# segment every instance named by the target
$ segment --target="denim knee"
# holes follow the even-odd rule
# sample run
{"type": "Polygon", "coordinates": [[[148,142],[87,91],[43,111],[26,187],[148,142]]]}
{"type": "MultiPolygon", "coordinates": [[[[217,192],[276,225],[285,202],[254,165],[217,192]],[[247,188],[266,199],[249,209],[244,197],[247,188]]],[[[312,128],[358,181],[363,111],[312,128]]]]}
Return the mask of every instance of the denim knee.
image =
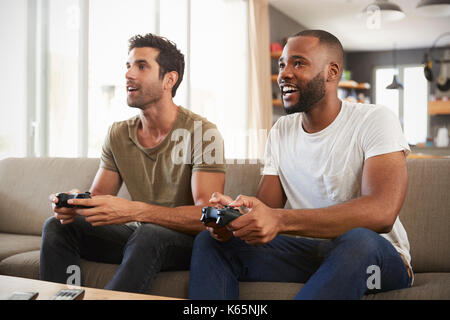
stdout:
{"type": "Polygon", "coordinates": [[[210,234],[209,231],[206,230],[201,232],[195,237],[194,242],[194,246],[193,244],[194,249],[199,248],[205,248],[209,247],[218,241],[213,238],[210,234]]]}
{"type": "Polygon", "coordinates": [[[44,223],[42,231],[42,235],[44,238],[44,236],[62,229],[62,225],[63,226],[60,221],[53,216],[51,217],[49,217],[44,223]]]}
{"type": "Polygon", "coordinates": [[[351,230],[350,230],[339,237],[336,240],[338,244],[346,244],[354,256],[363,256],[376,254],[383,242],[388,241],[375,232],[366,228],[356,228],[351,230]]]}

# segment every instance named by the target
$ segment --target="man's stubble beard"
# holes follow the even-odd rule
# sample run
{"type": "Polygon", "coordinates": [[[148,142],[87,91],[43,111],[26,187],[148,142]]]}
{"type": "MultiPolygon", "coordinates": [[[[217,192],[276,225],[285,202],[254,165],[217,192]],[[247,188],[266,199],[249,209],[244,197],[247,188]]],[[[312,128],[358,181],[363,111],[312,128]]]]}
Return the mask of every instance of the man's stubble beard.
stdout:
{"type": "Polygon", "coordinates": [[[302,112],[307,112],[313,109],[316,103],[324,97],[326,92],[325,87],[325,81],[322,75],[323,72],[319,72],[317,75],[304,86],[299,88],[299,100],[294,106],[290,107],[285,107],[283,102],[283,108],[286,114],[290,114],[302,112]]]}
{"type": "Polygon", "coordinates": [[[149,106],[160,101],[162,97],[162,93],[160,91],[156,96],[155,94],[147,93],[144,90],[143,93],[141,97],[137,97],[134,99],[127,97],[127,103],[129,107],[133,108],[137,108],[143,110],[147,109],[148,107],[149,106]]]}

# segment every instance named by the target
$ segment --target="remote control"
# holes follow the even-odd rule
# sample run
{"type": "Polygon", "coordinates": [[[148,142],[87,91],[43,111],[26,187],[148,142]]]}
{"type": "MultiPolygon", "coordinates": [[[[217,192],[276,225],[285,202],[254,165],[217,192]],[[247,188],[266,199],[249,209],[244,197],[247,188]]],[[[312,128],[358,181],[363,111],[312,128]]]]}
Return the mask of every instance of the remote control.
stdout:
{"type": "Polygon", "coordinates": [[[38,292],[13,292],[13,294],[7,299],[10,300],[34,300],[38,296],[38,292]]]}
{"type": "Polygon", "coordinates": [[[91,198],[90,193],[91,192],[86,192],[84,193],[77,193],[71,194],[63,193],[59,193],[55,196],[58,198],[58,203],[56,203],[56,207],[77,208],[90,208],[87,206],[75,205],[71,205],[66,202],[70,199],[87,199],[91,198]]]}
{"type": "Polygon", "coordinates": [[[242,215],[239,210],[234,208],[230,206],[225,206],[222,208],[206,207],[202,208],[202,215],[201,220],[204,224],[208,224],[210,222],[215,222],[218,226],[222,227],[226,225],[235,219],[242,215]]]}
{"type": "Polygon", "coordinates": [[[84,289],[63,289],[59,291],[56,294],[50,298],[50,300],[78,300],[83,298],[84,294],[84,289]]]}

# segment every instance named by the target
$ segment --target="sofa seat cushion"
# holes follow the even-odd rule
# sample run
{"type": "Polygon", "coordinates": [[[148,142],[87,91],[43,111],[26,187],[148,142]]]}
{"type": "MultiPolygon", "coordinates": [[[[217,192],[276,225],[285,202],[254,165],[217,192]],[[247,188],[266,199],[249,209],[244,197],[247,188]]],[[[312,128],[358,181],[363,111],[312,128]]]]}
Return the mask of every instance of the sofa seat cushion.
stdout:
{"type": "Polygon", "coordinates": [[[20,253],[35,250],[39,250],[41,243],[41,236],[25,235],[14,234],[4,233],[0,233],[0,261],[10,256],[20,253]]]}
{"type": "MultiPolygon", "coordinates": [[[[413,287],[406,289],[396,290],[375,294],[366,295],[363,299],[396,300],[405,300],[450,299],[450,273],[416,273],[413,287]]],[[[304,284],[299,283],[257,282],[240,282],[240,300],[292,300],[304,284]]],[[[0,262],[0,274],[12,276],[39,279],[39,250],[36,250],[17,254],[9,257],[0,262]]],[[[180,298],[187,298],[188,291],[189,271],[168,271],[158,273],[154,280],[152,288],[149,293],[152,294],[180,298]]],[[[85,281],[84,286],[98,288],[103,288],[111,279],[119,266],[114,264],[108,264],[82,260],[82,268],[85,281]]]]}
{"type": "Polygon", "coordinates": [[[33,279],[39,279],[39,266],[40,250],[35,250],[17,254],[9,257],[5,259],[0,262],[0,274],[10,276],[21,277],[33,279]]]}
{"type": "Polygon", "coordinates": [[[387,292],[369,295],[365,296],[365,299],[390,300],[450,300],[450,273],[416,273],[414,283],[412,287],[407,289],[395,290],[387,292]]]}
{"type": "MultiPolygon", "coordinates": [[[[188,294],[189,271],[167,271],[156,274],[152,287],[148,294],[151,294],[172,297],[179,298],[186,298],[188,294]]],[[[81,266],[84,279],[84,286],[98,288],[104,288],[108,282],[112,279],[119,266],[115,264],[109,264],[90,261],[82,260],[81,266]]]]}

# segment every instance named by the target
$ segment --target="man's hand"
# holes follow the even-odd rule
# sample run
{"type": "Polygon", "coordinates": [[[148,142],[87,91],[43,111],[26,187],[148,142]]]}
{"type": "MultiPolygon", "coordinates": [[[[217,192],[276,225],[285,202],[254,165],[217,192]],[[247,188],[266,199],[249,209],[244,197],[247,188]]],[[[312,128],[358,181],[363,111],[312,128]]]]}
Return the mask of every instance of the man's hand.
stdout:
{"type": "MultiPolygon", "coordinates": [[[[233,236],[232,232],[228,230],[226,226],[222,227],[217,226],[216,222],[212,222],[207,224],[206,228],[210,233],[211,236],[218,241],[225,242],[232,238],[233,236]]],[[[223,194],[219,192],[214,192],[209,200],[210,206],[218,207],[222,207],[231,203],[233,200],[232,198],[223,194]]]]}
{"type": "Polygon", "coordinates": [[[221,208],[222,207],[226,205],[229,205],[234,200],[232,198],[219,192],[214,192],[211,197],[209,201],[210,205],[215,207],[217,206],[221,208]]]}
{"type": "Polygon", "coordinates": [[[265,244],[271,241],[279,232],[279,220],[280,218],[276,211],[266,205],[257,198],[240,195],[229,206],[237,207],[246,206],[249,210],[247,213],[228,224],[227,227],[232,232],[235,237],[239,237],[247,243],[252,245],[265,244]]]}
{"type": "Polygon", "coordinates": [[[232,238],[233,236],[232,232],[228,230],[226,226],[222,227],[217,226],[216,222],[212,222],[207,224],[206,228],[209,232],[212,237],[218,241],[223,242],[225,242],[232,238]]]}
{"type": "MultiPolygon", "coordinates": [[[[55,194],[50,194],[49,198],[52,203],[52,208],[56,219],[60,220],[61,224],[68,224],[73,222],[76,217],[77,213],[75,212],[75,208],[56,207],[57,202],[58,204],[58,199],[55,194]]],[[[77,189],[73,189],[66,193],[70,194],[79,193],[81,192],[77,189]]]]}
{"type": "Polygon", "coordinates": [[[135,221],[137,216],[143,208],[143,203],[135,201],[130,201],[126,199],[108,195],[102,195],[98,196],[94,196],[90,199],[72,199],[68,200],[68,204],[87,206],[92,208],[75,209],[76,213],[85,217],[87,222],[91,223],[94,226],[99,226],[117,224],[123,224],[128,222],[135,221]]]}

